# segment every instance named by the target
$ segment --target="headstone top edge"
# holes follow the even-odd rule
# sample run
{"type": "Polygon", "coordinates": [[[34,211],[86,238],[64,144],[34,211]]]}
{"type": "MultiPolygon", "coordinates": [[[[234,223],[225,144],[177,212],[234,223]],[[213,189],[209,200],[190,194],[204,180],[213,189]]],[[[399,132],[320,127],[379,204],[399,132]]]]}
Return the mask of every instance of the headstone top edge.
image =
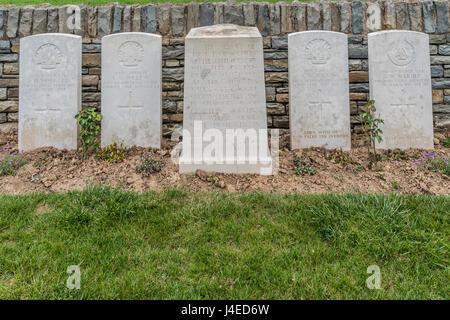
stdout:
{"type": "Polygon", "coordinates": [[[156,39],[162,39],[162,36],[157,34],[152,33],[140,32],[120,32],[122,33],[118,33],[107,35],[102,37],[102,40],[107,40],[107,39],[120,37],[127,36],[141,36],[150,37],[156,39]]]}
{"type": "Polygon", "coordinates": [[[290,33],[288,34],[288,38],[295,37],[300,35],[313,34],[325,34],[336,35],[346,37],[348,37],[348,35],[344,33],[340,32],[333,31],[319,30],[310,30],[308,31],[303,31],[290,33]]]}
{"type": "Polygon", "coordinates": [[[262,37],[259,31],[256,27],[243,26],[232,24],[219,24],[215,25],[196,28],[191,29],[186,37],[187,38],[260,38],[262,37]]]}
{"type": "Polygon", "coordinates": [[[44,34],[39,34],[27,36],[20,39],[20,41],[24,41],[41,38],[58,38],[77,39],[82,40],[82,38],[81,36],[63,33],[42,33],[44,34]]]}
{"type": "Polygon", "coordinates": [[[368,33],[368,38],[370,38],[383,35],[386,34],[396,34],[400,33],[413,35],[414,34],[425,37],[428,37],[428,34],[426,33],[416,31],[408,30],[382,30],[384,31],[380,31],[368,33]]]}

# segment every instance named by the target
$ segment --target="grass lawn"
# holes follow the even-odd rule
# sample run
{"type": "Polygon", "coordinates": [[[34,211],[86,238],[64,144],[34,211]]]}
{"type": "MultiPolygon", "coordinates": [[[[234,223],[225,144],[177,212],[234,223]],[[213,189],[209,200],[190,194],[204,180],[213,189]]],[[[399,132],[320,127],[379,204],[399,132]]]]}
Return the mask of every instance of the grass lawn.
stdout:
{"type": "Polygon", "coordinates": [[[98,298],[157,299],[310,299],[314,298],[339,299],[449,299],[449,224],[450,198],[430,196],[370,195],[308,195],[195,193],[173,190],[140,194],[98,187],[64,194],[35,194],[16,196],[0,195],[0,299],[88,299],[98,298]],[[381,271],[381,290],[369,290],[366,286],[367,266],[377,264],[381,271]],[[81,290],[71,290],[66,288],[68,265],[81,265],[81,290]]]}
{"type": "MultiPolygon", "coordinates": [[[[44,3],[49,3],[53,5],[79,4],[102,5],[115,2],[119,2],[121,4],[146,4],[151,2],[170,3],[178,3],[201,2],[226,2],[226,0],[0,0],[0,5],[13,4],[22,6],[25,5],[34,5],[44,3]]],[[[253,1],[275,2],[279,2],[279,0],[251,0],[253,1]]],[[[320,0],[298,0],[301,2],[309,2],[318,1],[320,0]]],[[[237,2],[249,2],[250,0],[237,0],[237,2]]],[[[292,0],[286,0],[283,2],[292,2],[292,0]]],[[[339,1],[341,0],[334,0],[339,1]]]]}

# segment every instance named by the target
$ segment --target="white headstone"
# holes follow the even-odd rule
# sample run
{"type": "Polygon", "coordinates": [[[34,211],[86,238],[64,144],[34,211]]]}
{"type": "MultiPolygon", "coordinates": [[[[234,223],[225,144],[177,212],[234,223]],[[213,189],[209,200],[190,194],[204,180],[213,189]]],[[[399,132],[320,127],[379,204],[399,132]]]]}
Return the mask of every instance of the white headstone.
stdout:
{"type": "Polygon", "coordinates": [[[429,49],[429,38],[427,34],[410,31],[383,31],[374,33],[368,34],[369,58],[369,70],[371,99],[375,100],[376,116],[384,120],[384,125],[381,125],[383,141],[376,146],[381,149],[396,149],[419,148],[430,149],[434,147],[433,140],[432,97],[429,49]]]}
{"type": "Polygon", "coordinates": [[[347,35],[342,33],[327,31],[307,31],[289,34],[288,38],[289,56],[289,100],[291,147],[293,149],[315,147],[322,147],[328,149],[335,149],[350,150],[351,146],[349,93],[348,56],[347,35]]]}
{"type": "Polygon", "coordinates": [[[249,173],[272,174],[271,161],[268,149],[267,119],[266,110],[262,37],[256,28],[225,24],[191,29],[186,39],[184,108],[183,121],[183,149],[179,164],[181,173],[192,172],[198,169],[209,171],[233,173],[249,173]]]}
{"type": "Polygon", "coordinates": [[[131,32],[110,35],[102,38],[102,101],[101,106],[103,118],[102,123],[102,146],[106,146],[114,142],[122,143],[126,146],[133,146],[161,148],[161,83],[162,37],[154,34],[131,32]]]}
{"type": "Polygon", "coordinates": [[[80,36],[64,34],[41,34],[22,38],[20,42],[20,69],[19,92],[19,149],[30,150],[41,147],[54,147],[60,149],[77,149],[78,127],[75,117],[81,107],[81,62],[82,40],[80,36]]]}

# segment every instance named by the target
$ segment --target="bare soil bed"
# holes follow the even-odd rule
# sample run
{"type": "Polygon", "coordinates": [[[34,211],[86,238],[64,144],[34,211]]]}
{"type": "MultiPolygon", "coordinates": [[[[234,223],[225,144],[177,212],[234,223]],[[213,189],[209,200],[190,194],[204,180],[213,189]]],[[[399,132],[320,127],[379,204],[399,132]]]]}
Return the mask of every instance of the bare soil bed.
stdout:
{"type": "MultiPolygon", "coordinates": [[[[344,193],[348,192],[375,193],[388,193],[393,192],[413,194],[449,194],[450,186],[450,176],[424,169],[413,163],[424,154],[424,150],[408,150],[400,156],[385,153],[385,157],[370,169],[368,167],[370,159],[362,136],[356,136],[352,142],[352,151],[344,153],[351,158],[344,164],[326,158],[329,151],[317,148],[305,150],[289,151],[289,135],[283,134],[280,140],[279,171],[273,176],[221,174],[198,171],[194,174],[179,174],[177,165],[172,161],[171,152],[176,143],[168,140],[164,140],[164,146],[162,150],[139,148],[126,149],[126,161],[118,163],[109,163],[98,160],[92,155],[84,159],[80,151],[63,151],[50,148],[43,148],[23,154],[28,160],[25,165],[19,168],[16,175],[0,176],[0,193],[16,194],[34,192],[57,192],[82,189],[89,185],[106,184],[115,188],[120,187],[126,190],[142,191],[175,188],[196,191],[213,191],[236,192],[256,191],[289,193],[294,192],[322,193],[329,192],[344,193]],[[162,170],[145,177],[135,171],[141,160],[141,156],[160,161],[163,165],[162,170]],[[316,172],[314,175],[295,175],[294,170],[294,161],[296,157],[309,161],[316,172]]],[[[435,135],[435,155],[450,158],[450,149],[441,145],[439,141],[444,139],[446,133],[438,131],[435,135]]],[[[0,151],[8,147],[17,151],[17,134],[0,134],[0,151]]]]}

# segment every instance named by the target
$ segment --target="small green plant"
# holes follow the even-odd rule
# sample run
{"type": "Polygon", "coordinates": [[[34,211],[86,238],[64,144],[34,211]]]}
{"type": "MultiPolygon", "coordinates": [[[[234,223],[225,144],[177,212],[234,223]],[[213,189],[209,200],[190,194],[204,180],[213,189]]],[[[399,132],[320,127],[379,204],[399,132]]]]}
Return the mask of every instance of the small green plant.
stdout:
{"type": "Polygon", "coordinates": [[[90,149],[96,150],[100,147],[97,139],[101,129],[100,123],[102,119],[102,115],[96,111],[95,107],[91,107],[80,111],[75,117],[77,122],[80,126],[80,131],[78,139],[81,143],[83,154],[86,155],[90,149]]]}
{"type": "Polygon", "coordinates": [[[226,187],[225,183],[218,178],[219,177],[214,176],[210,176],[208,179],[209,182],[216,187],[220,188],[224,188],[226,187]]]}
{"type": "Polygon", "coordinates": [[[404,160],[408,159],[408,155],[402,150],[398,149],[393,149],[395,150],[386,150],[384,154],[387,157],[391,159],[398,160],[404,160]]]}
{"type": "Polygon", "coordinates": [[[384,132],[378,127],[385,122],[383,119],[376,118],[375,113],[376,109],[375,108],[375,100],[369,100],[367,104],[362,108],[366,111],[360,114],[363,125],[364,132],[366,136],[366,140],[368,143],[368,151],[369,157],[371,154],[371,147],[373,150],[373,154],[376,155],[376,148],[375,144],[376,140],[379,144],[382,140],[382,136],[380,135],[384,132]]]}
{"type": "Polygon", "coordinates": [[[353,169],[354,174],[355,173],[356,174],[364,170],[364,167],[359,164],[353,169]]]}
{"type": "Polygon", "coordinates": [[[436,154],[431,153],[433,152],[426,152],[428,153],[424,153],[423,157],[422,157],[413,163],[424,169],[434,172],[439,172],[445,175],[450,176],[450,170],[449,159],[442,157],[440,157],[436,154]]]}
{"type": "Polygon", "coordinates": [[[50,162],[52,159],[51,157],[47,157],[47,158],[42,159],[44,160],[36,161],[34,164],[33,162],[33,167],[39,168],[44,165],[50,162]]]}
{"type": "Polygon", "coordinates": [[[394,179],[391,183],[392,189],[395,190],[399,190],[399,185],[397,181],[395,180],[394,179]]]}
{"type": "Polygon", "coordinates": [[[141,157],[140,162],[140,163],[136,168],[136,172],[141,174],[143,178],[144,177],[147,177],[154,173],[159,172],[160,172],[162,168],[162,164],[160,161],[152,159],[153,158],[147,158],[141,157]]]}
{"type": "Polygon", "coordinates": [[[373,169],[376,171],[383,171],[383,170],[379,165],[378,167],[378,162],[380,162],[387,158],[387,156],[380,154],[375,154],[373,158],[371,159],[370,160],[367,167],[369,168],[367,169],[373,169]]]}
{"type": "Polygon", "coordinates": [[[118,142],[113,142],[113,143],[103,148],[100,148],[96,153],[96,158],[99,160],[107,161],[109,163],[125,162],[125,157],[126,157],[123,146],[123,141],[120,146],[116,143],[118,142]]]}
{"type": "Polygon", "coordinates": [[[305,160],[298,158],[297,157],[294,161],[294,173],[297,175],[312,175],[316,174],[316,172],[314,168],[312,166],[309,160],[305,160]]]}
{"type": "Polygon", "coordinates": [[[0,156],[0,176],[9,175],[15,175],[17,171],[18,168],[22,166],[27,162],[24,156],[22,155],[23,151],[20,152],[22,153],[11,152],[9,148],[7,147],[0,156]]]}
{"type": "Polygon", "coordinates": [[[326,154],[325,157],[326,160],[332,160],[341,167],[345,167],[349,164],[353,164],[354,162],[351,156],[340,149],[339,150],[335,150],[331,152],[326,154]]]}
{"type": "Polygon", "coordinates": [[[441,141],[442,145],[446,147],[446,148],[450,148],[450,133],[447,133],[446,137],[445,139],[441,141]]]}

